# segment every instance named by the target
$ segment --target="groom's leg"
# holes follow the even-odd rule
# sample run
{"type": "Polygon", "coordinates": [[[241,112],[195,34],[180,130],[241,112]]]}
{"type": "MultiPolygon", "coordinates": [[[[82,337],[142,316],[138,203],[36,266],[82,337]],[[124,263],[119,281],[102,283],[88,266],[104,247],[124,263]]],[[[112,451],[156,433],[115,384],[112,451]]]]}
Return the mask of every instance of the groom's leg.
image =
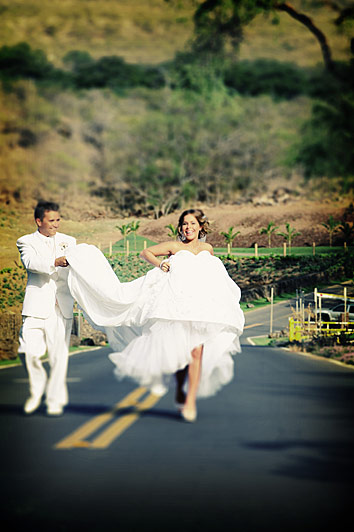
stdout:
{"type": "Polygon", "coordinates": [[[70,338],[72,326],[72,319],[65,319],[57,304],[54,313],[47,321],[46,326],[46,333],[48,352],[50,367],[50,375],[47,386],[46,393],[46,402],[49,414],[61,414],[63,408],[68,402],[68,394],[66,381],[70,338]]]}
{"type": "Polygon", "coordinates": [[[46,353],[46,347],[44,329],[45,319],[30,317],[25,317],[21,331],[20,345],[25,354],[26,366],[29,379],[30,396],[27,400],[24,408],[26,413],[32,413],[38,408],[45,390],[47,379],[47,374],[42,364],[41,357],[46,353]]]}

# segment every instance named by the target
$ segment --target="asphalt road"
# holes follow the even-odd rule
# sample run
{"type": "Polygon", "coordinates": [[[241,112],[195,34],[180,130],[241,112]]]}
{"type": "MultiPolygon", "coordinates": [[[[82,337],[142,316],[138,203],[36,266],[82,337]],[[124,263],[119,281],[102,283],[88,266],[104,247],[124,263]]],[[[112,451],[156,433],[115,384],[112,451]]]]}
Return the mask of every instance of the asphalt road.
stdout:
{"type": "MultiPolygon", "coordinates": [[[[250,346],[246,336],[262,334],[269,331],[269,308],[247,313],[242,353],[235,358],[235,379],[215,397],[199,401],[198,420],[194,425],[182,422],[174,410],[172,390],[159,400],[130,382],[117,382],[113,375],[107,347],[70,357],[69,374],[70,403],[62,418],[47,418],[44,409],[29,417],[23,415],[22,406],[27,394],[26,372],[23,367],[0,370],[1,530],[21,530],[28,526],[38,530],[63,531],[86,530],[131,532],[148,530],[161,531],[187,531],[236,530],[243,532],[303,530],[316,531],[333,525],[337,531],[351,514],[354,467],[354,371],[341,366],[276,349],[250,346]]],[[[275,328],[286,326],[289,307],[281,304],[274,307],[275,328]]]]}

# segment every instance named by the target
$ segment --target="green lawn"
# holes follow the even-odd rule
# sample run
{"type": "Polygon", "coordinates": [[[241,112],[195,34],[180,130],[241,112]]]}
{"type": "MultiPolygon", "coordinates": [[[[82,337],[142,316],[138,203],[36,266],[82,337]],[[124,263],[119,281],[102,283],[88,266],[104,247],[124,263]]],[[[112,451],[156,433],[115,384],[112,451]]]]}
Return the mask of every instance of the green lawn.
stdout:
{"type": "Polygon", "coordinates": [[[287,337],[271,338],[267,336],[264,336],[260,337],[253,337],[252,340],[255,345],[260,346],[267,346],[276,347],[278,343],[282,344],[286,339],[287,341],[287,337]]]}
{"type": "MultiPolygon", "coordinates": [[[[334,247],[324,246],[316,246],[315,250],[315,255],[334,254],[344,252],[344,248],[341,246],[334,247]]],[[[312,256],[314,253],[312,246],[305,247],[291,247],[291,256],[312,256]]],[[[263,247],[258,249],[258,256],[280,255],[283,256],[283,248],[281,247],[269,248],[263,247]]],[[[242,256],[255,256],[255,252],[254,248],[231,248],[231,255],[242,256]]],[[[227,255],[227,248],[214,248],[214,253],[217,255],[227,255]]],[[[289,251],[287,248],[287,255],[289,255],[289,251]]],[[[352,248],[348,248],[349,252],[352,248]]]]}
{"type": "MultiPolygon", "coordinates": [[[[129,244],[129,252],[141,252],[144,248],[144,242],[146,242],[146,247],[148,247],[156,244],[157,243],[145,237],[136,234],[136,241],[133,234],[128,234],[126,240],[129,244]]],[[[124,239],[123,238],[112,244],[112,254],[117,253],[124,253],[126,248],[125,247],[124,239]]],[[[109,253],[109,249],[108,247],[101,250],[105,253],[109,253]]]]}
{"type": "Polygon", "coordinates": [[[263,336],[261,337],[253,337],[252,340],[255,345],[260,346],[268,346],[270,343],[272,339],[267,336],[263,336]]]}
{"type": "MultiPolygon", "coordinates": [[[[157,243],[141,235],[136,235],[136,242],[133,234],[127,235],[127,240],[129,243],[129,252],[140,252],[144,247],[144,240],[146,243],[147,248],[157,243]]],[[[327,246],[316,246],[315,251],[315,255],[334,254],[345,251],[342,246],[331,247],[327,246]]],[[[311,245],[306,247],[291,247],[291,256],[313,256],[314,251],[311,245]]],[[[283,247],[278,247],[270,248],[262,247],[258,249],[258,256],[280,255],[283,256],[283,247]]],[[[235,247],[231,249],[231,255],[249,257],[255,256],[255,252],[254,248],[241,248],[235,247]]],[[[124,244],[124,240],[123,238],[112,244],[112,254],[117,253],[124,253],[125,249],[124,244]]],[[[227,255],[228,253],[226,247],[215,247],[213,252],[217,255],[227,255]]],[[[109,248],[105,248],[101,251],[105,253],[109,253],[109,248]]],[[[289,255],[289,251],[287,248],[287,255],[289,255]]],[[[352,248],[348,248],[349,252],[352,248]]]]}

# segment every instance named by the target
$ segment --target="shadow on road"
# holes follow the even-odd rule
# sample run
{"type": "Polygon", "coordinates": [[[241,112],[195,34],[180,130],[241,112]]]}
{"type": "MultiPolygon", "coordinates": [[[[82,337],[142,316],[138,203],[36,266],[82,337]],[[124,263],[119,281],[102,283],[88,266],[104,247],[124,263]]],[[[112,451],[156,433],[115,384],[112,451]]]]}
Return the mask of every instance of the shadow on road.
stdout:
{"type": "MultiPolygon", "coordinates": [[[[137,413],[142,417],[146,417],[167,418],[177,420],[181,419],[180,414],[176,411],[165,409],[158,409],[154,408],[147,410],[141,411],[137,408],[133,407],[127,407],[116,410],[113,415],[115,419],[130,414],[137,413]]],[[[74,414],[84,415],[90,417],[108,413],[112,410],[112,405],[76,404],[69,404],[65,409],[64,416],[74,414]]],[[[0,414],[6,414],[28,418],[35,416],[42,415],[46,416],[46,408],[44,404],[40,406],[36,412],[30,415],[24,413],[23,409],[23,405],[8,404],[0,405],[0,414]]]]}
{"type": "Polygon", "coordinates": [[[305,479],[319,481],[324,481],[330,483],[341,483],[352,484],[354,472],[354,464],[352,456],[352,443],[347,441],[319,441],[295,439],[293,440],[263,441],[245,442],[241,445],[245,448],[253,450],[257,452],[262,451],[279,453],[291,451],[291,454],[284,454],[284,464],[279,464],[275,467],[271,474],[281,475],[295,479],[305,479]]]}

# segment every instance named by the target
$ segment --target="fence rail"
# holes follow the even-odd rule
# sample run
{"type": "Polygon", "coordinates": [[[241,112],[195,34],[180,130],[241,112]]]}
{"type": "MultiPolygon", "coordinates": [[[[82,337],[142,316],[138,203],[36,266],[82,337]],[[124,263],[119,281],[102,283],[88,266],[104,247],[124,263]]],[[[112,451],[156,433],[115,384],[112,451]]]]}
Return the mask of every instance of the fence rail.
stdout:
{"type": "MultiPolygon", "coordinates": [[[[285,241],[282,247],[276,248],[266,248],[255,243],[253,248],[242,248],[232,247],[229,243],[225,247],[217,248],[219,247],[214,248],[214,253],[217,255],[235,255],[248,256],[257,258],[261,256],[266,256],[273,254],[286,256],[299,254],[297,249],[302,250],[300,254],[312,255],[338,251],[339,247],[328,248],[327,246],[316,246],[316,242],[305,248],[290,247],[285,241]]],[[[108,245],[102,246],[100,242],[96,246],[109,256],[117,254],[124,255],[128,255],[132,253],[138,253],[153,243],[153,242],[143,239],[139,235],[140,239],[134,242],[127,239],[124,244],[120,245],[118,250],[116,245],[123,240],[114,243],[111,240],[108,245]]],[[[348,251],[348,247],[345,242],[342,248],[345,252],[348,251]]]]}
{"type": "Polygon", "coordinates": [[[327,322],[305,322],[300,319],[289,317],[289,341],[299,341],[306,340],[316,335],[329,336],[338,336],[342,334],[354,334],[354,322],[347,321],[343,322],[333,322],[335,321],[327,322]]]}

